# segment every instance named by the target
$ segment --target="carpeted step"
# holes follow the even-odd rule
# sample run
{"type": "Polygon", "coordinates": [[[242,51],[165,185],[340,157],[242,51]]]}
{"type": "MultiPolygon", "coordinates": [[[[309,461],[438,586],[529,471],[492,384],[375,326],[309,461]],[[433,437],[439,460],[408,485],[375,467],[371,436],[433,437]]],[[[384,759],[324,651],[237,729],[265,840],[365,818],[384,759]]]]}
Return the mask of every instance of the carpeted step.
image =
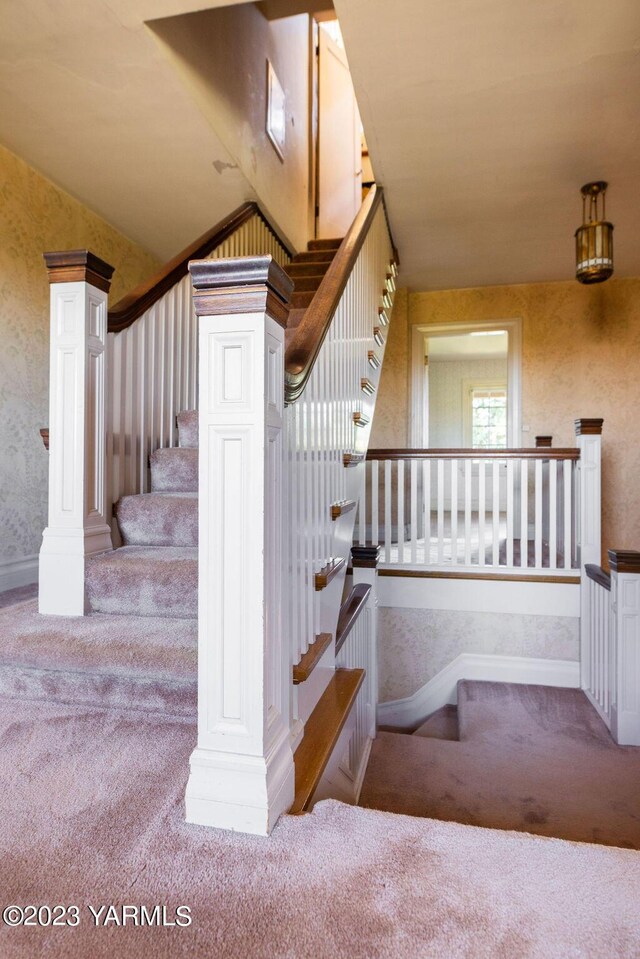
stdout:
{"type": "Polygon", "coordinates": [[[178,413],[176,418],[178,427],[179,446],[183,448],[198,448],[198,410],[189,410],[178,413]]]}
{"type": "Polygon", "coordinates": [[[113,614],[143,616],[187,618],[197,617],[198,549],[193,547],[161,547],[127,546],[94,558],[87,563],[86,582],[88,597],[92,611],[113,614]]]}
{"type": "Polygon", "coordinates": [[[442,740],[455,741],[459,741],[458,718],[457,707],[453,705],[445,705],[431,714],[423,724],[414,731],[413,735],[428,738],[433,738],[442,740]]]}
{"type": "Polygon", "coordinates": [[[145,710],[192,718],[196,715],[197,689],[197,620],[108,615],[97,613],[82,617],[45,616],[38,613],[37,600],[0,612],[2,643],[0,650],[0,698],[73,704],[86,707],[145,710]]]}
{"type": "Polygon", "coordinates": [[[458,717],[460,741],[493,741],[508,735],[520,742],[524,748],[525,744],[562,734],[576,741],[598,741],[607,746],[612,744],[610,733],[581,690],[572,688],[498,682],[460,680],[457,687],[458,717]]]}
{"type": "Polygon", "coordinates": [[[329,250],[337,250],[343,241],[342,238],[329,238],[327,239],[316,239],[308,242],[308,251],[329,250]]]}
{"type": "Polygon", "coordinates": [[[195,547],[198,543],[198,498],[196,494],[188,493],[150,493],[123,497],[116,505],[115,512],[124,546],[162,546],[195,547]]]}
{"type": "Polygon", "coordinates": [[[174,448],[157,449],[150,455],[151,481],[152,492],[189,492],[198,493],[198,449],[190,448],[174,448]]]}

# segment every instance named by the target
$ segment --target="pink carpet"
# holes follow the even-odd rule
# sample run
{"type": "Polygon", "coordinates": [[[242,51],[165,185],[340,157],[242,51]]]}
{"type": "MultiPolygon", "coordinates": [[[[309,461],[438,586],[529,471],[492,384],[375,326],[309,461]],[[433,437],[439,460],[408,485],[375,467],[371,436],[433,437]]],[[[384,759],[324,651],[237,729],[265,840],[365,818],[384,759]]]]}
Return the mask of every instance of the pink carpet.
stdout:
{"type": "Polygon", "coordinates": [[[0,900],[2,905],[77,904],[82,919],[79,928],[9,928],[0,922],[0,955],[5,959],[89,959],[171,959],[211,957],[226,959],[511,959],[567,957],[631,959],[640,955],[640,855],[636,852],[400,816],[323,801],[309,816],[283,818],[268,841],[186,825],[183,821],[183,799],[188,757],[195,740],[195,729],[188,723],[76,708],[0,701],[0,900]],[[187,928],[95,927],[88,907],[165,904],[169,920],[178,905],[190,906],[193,923],[187,928]]]}
{"type": "Polygon", "coordinates": [[[374,743],[360,799],[362,805],[381,810],[507,830],[520,830],[547,836],[640,849],[640,747],[617,747],[601,719],[580,690],[514,684],[462,681],[458,687],[458,724],[460,741],[453,741],[452,710],[434,717],[412,735],[382,732],[374,743]]]}

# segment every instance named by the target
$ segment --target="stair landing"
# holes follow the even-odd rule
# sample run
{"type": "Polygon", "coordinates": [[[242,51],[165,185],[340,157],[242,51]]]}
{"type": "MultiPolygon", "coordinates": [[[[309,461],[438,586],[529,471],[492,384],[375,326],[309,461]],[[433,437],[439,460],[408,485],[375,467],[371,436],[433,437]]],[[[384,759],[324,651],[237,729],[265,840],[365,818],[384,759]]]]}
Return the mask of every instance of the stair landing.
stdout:
{"type": "Polygon", "coordinates": [[[370,808],[479,826],[528,832],[547,836],[640,849],[640,817],[638,813],[638,783],[640,779],[640,747],[618,747],[581,690],[528,685],[463,681],[459,684],[458,709],[460,741],[384,732],[374,742],[359,804],[370,808]]]}

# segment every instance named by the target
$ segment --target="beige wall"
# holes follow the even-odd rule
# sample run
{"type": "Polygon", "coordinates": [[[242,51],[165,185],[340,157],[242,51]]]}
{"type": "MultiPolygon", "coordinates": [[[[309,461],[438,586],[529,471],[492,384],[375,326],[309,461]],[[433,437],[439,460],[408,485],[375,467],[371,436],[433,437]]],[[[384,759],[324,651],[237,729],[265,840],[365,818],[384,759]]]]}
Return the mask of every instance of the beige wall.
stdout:
{"type": "Polygon", "coordinates": [[[640,495],[636,479],[640,473],[640,433],[637,412],[640,402],[640,278],[612,280],[589,288],[572,281],[409,294],[407,314],[397,311],[389,343],[392,363],[385,362],[376,417],[381,423],[374,426],[375,445],[394,446],[407,441],[411,325],[521,318],[523,326],[523,424],[530,426],[531,443],[536,434],[552,434],[554,446],[575,446],[573,420],[578,417],[603,417],[604,547],[640,548],[640,495]]]}
{"type": "MultiPolygon", "coordinates": [[[[0,564],[21,559],[38,552],[46,519],[47,476],[48,459],[37,430],[48,423],[49,289],[42,256],[43,251],[89,248],[116,268],[112,289],[114,302],[158,267],[158,261],[73,198],[55,186],[6,149],[0,147],[0,333],[2,348],[0,359],[0,564]]],[[[0,565],[0,583],[4,567],[0,565]]]]}
{"type": "Polygon", "coordinates": [[[298,249],[305,249],[310,234],[309,181],[309,65],[310,35],[309,18],[306,14],[269,22],[252,3],[164,19],[150,25],[165,51],[170,57],[212,127],[246,179],[248,192],[256,196],[273,221],[298,249]],[[286,102],[286,140],[284,160],[279,159],[265,131],[267,58],[271,61],[285,92],[286,102]]]}

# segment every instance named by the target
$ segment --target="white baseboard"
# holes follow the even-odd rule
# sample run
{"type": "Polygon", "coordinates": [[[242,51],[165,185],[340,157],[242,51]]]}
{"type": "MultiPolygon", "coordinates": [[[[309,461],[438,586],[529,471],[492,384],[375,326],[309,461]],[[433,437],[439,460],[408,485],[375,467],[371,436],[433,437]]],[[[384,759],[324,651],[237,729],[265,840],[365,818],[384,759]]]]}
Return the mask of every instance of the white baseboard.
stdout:
{"type": "Polygon", "coordinates": [[[378,704],[377,713],[378,723],[382,725],[408,727],[419,723],[436,710],[447,704],[455,704],[457,699],[457,682],[462,679],[520,683],[576,688],[580,686],[580,664],[576,661],[531,658],[496,655],[462,653],[410,697],[378,704]]]}
{"type": "Polygon", "coordinates": [[[0,561],[0,592],[4,592],[11,589],[32,584],[38,582],[38,555],[35,554],[14,560],[8,560],[0,561]]]}

